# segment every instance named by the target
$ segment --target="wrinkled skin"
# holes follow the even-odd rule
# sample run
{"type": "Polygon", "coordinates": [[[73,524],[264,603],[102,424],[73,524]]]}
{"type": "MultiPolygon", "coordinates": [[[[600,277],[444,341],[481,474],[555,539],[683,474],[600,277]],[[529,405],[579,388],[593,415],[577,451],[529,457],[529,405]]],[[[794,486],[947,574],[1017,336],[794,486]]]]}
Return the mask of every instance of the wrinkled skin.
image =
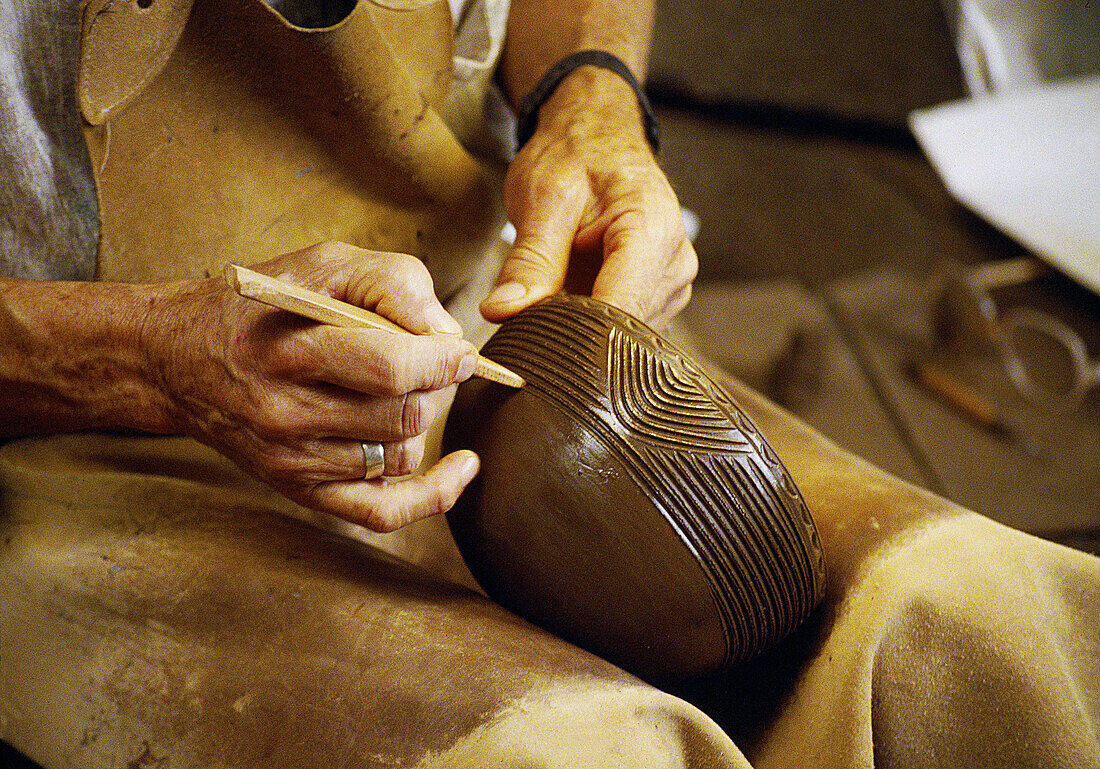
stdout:
{"type": "Polygon", "coordinates": [[[507,212],[518,233],[502,270],[497,289],[480,305],[485,318],[499,322],[563,288],[573,292],[587,294],[620,307],[660,330],[687,304],[698,265],[695,251],[686,236],[678,201],[647,143],[634,91],[616,74],[584,66],[565,79],[540,110],[538,129],[512,161],[505,182],[504,199],[507,212]]]}
{"type": "Polygon", "coordinates": [[[171,285],[173,289],[155,298],[144,324],[143,342],[166,402],[166,431],[184,432],[209,445],[296,502],[381,531],[391,530],[422,517],[447,510],[477,471],[479,461],[471,451],[454,452],[417,477],[392,482],[389,477],[410,474],[422,463],[426,430],[448,403],[455,385],[471,376],[477,354],[434,295],[431,279],[423,264],[411,256],[366,251],[338,243],[324,243],[256,265],[257,270],[379,313],[422,336],[402,336],[371,329],[346,329],[321,325],[237,296],[225,281],[216,279],[171,285]],[[363,441],[384,443],[386,467],[383,479],[364,481],[363,441]]]}

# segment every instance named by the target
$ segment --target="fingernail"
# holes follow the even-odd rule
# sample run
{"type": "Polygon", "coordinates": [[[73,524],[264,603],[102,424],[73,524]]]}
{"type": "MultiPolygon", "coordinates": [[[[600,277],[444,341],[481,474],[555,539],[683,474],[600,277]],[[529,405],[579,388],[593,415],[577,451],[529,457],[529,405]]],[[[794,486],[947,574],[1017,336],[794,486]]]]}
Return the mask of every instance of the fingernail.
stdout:
{"type": "Polygon", "coordinates": [[[454,336],[462,336],[462,330],[458,322],[440,307],[431,312],[431,317],[427,320],[432,333],[449,335],[454,336]]]}
{"type": "Polygon", "coordinates": [[[478,472],[480,463],[477,455],[470,451],[463,464],[460,472],[460,476],[464,484],[468,484],[475,476],[478,472]]]}
{"type": "Polygon", "coordinates": [[[510,303],[515,302],[523,298],[528,292],[527,287],[520,283],[516,282],[507,282],[496,287],[496,289],[487,297],[486,302],[493,303],[510,303]]]}
{"type": "Polygon", "coordinates": [[[470,378],[473,374],[476,366],[477,358],[477,353],[471,344],[469,351],[464,356],[460,362],[457,373],[456,381],[464,381],[470,378]]]}

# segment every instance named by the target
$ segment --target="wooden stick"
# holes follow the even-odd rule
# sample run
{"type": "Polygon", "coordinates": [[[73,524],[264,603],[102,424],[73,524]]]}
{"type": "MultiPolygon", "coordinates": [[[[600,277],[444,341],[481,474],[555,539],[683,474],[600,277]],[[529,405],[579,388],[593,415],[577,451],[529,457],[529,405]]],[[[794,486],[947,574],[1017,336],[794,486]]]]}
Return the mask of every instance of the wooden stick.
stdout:
{"type": "Polygon", "coordinates": [[[971,268],[969,272],[970,279],[977,286],[983,289],[989,290],[1026,283],[1041,277],[1051,271],[1050,267],[1036,257],[1024,256],[983,263],[971,268]]]}
{"type": "MultiPolygon", "coordinates": [[[[227,279],[241,296],[256,300],[268,305],[330,325],[349,328],[371,328],[398,334],[410,334],[414,333],[376,313],[273,278],[231,263],[226,270],[227,279]]],[[[474,375],[508,386],[519,388],[525,384],[523,378],[505,367],[478,354],[474,375]]]]}
{"type": "Polygon", "coordinates": [[[1027,455],[1035,459],[1045,458],[1047,451],[1039,442],[1009,425],[990,401],[971,387],[934,362],[913,360],[905,366],[910,377],[928,392],[959,411],[979,426],[1000,437],[1016,442],[1027,455]]]}
{"type": "Polygon", "coordinates": [[[993,404],[971,387],[951,374],[939,365],[926,361],[913,361],[908,364],[907,370],[911,378],[931,393],[952,406],[980,426],[995,433],[1007,434],[1009,430],[993,404]]]}

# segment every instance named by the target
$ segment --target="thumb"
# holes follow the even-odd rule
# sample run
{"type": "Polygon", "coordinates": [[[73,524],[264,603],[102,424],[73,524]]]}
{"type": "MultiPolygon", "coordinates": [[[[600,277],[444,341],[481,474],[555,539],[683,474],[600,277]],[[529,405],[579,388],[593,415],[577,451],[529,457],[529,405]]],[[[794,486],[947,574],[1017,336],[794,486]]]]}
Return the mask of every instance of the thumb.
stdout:
{"type": "Polygon", "coordinates": [[[515,217],[516,239],[502,267],[496,288],[479,306],[483,316],[491,322],[501,322],[533,304],[559,291],[563,285],[575,236],[583,209],[582,204],[565,199],[547,205],[542,201],[527,208],[523,215],[515,217]]]}

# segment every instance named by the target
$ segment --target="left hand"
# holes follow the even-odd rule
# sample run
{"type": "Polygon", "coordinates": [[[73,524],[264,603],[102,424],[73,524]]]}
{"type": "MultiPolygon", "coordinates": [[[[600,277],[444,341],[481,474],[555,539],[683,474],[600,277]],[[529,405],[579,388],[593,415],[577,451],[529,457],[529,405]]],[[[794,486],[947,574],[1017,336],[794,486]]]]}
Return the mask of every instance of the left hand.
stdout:
{"type": "Polygon", "coordinates": [[[561,289],[586,294],[618,306],[660,330],[687,304],[698,265],[696,254],[685,232],[678,201],[646,142],[634,91],[614,73],[585,66],[566,77],[540,110],[538,129],[512,162],[505,181],[504,198],[506,210],[517,231],[516,241],[504,263],[496,290],[481,304],[481,312],[489,321],[500,322],[561,289]]]}

